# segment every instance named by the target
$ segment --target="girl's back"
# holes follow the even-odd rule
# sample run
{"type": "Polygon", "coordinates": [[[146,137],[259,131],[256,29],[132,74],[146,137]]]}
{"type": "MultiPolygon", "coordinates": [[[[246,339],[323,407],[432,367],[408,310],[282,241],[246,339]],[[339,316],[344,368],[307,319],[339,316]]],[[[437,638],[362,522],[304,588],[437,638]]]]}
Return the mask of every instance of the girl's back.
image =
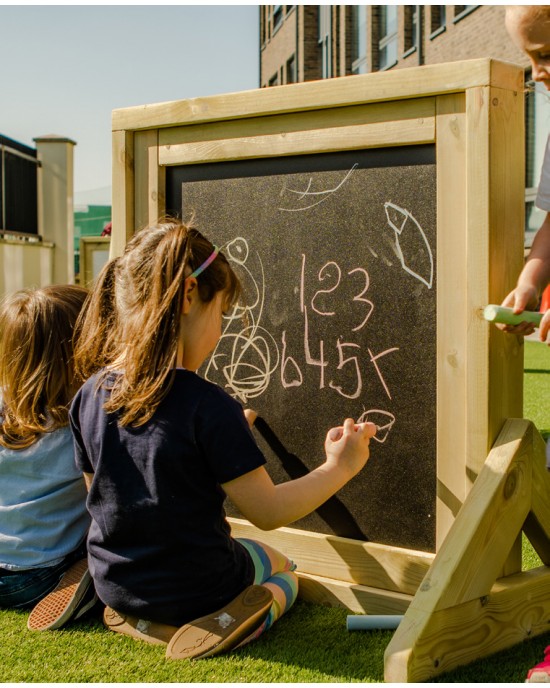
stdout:
{"type": "Polygon", "coordinates": [[[223,510],[224,495],[219,485],[263,464],[265,460],[251,434],[239,405],[218,387],[187,370],[178,369],[169,391],[150,420],[136,428],[117,423],[117,413],[106,413],[103,407],[108,398],[107,387],[114,382],[114,373],[98,388],[98,375],[88,380],[75,397],[71,411],[71,419],[77,447],[77,458],[85,473],[94,473],[88,504],[92,519],[88,543],[98,594],[105,603],[118,611],[176,626],[226,604],[242,590],[242,582],[253,580],[250,560],[239,543],[230,538],[223,510]]]}
{"type": "Polygon", "coordinates": [[[86,491],[82,475],[75,465],[73,440],[68,424],[68,406],[79,384],[74,375],[72,342],[75,325],[87,295],[86,289],[72,285],[58,285],[39,289],[18,291],[0,303],[0,606],[21,607],[33,604],[55,587],[60,577],[76,560],[85,556],[85,539],[90,520],[85,507],[86,491]]]}
{"type": "Polygon", "coordinates": [[[0,447],[0,566],[9,570],[24,569],[56,564],[64,557],[77,548],[85,536],[89,525],[89,518],[85,508],[86,491],[82,476],[75,463],[72,434],[67,426],[41,436],[29,447],[18,450],[0,447]]]}

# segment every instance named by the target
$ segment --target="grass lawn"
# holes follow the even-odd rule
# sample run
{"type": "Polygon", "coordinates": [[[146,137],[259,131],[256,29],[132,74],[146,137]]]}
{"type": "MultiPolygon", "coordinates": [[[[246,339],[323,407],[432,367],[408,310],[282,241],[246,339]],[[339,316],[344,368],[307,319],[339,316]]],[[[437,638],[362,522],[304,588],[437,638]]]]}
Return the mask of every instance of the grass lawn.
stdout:
{"type": "MultiPolygon", "coordinates": [[[[80,683],[87,682],[265,682],[296,683],[319,682],[383,682],[383,653],[391,637],[391,631],[351,632],[346,631],[347,610],[327,608],[299,601],[288,614],[263,638],[229,655],[206,660],[171,662],[164,659],[164,649],[111,633],[104,629],[99,618],[87,618],[58,631],[38,633],[26,631],[26,613],[7,611],[0,612],[0,662],[2,682],[80,683]]],[[[542,659],[544,649],[550,642],[550,634],[546,634],[501,653],[446,674],[433,682],[524,682],[526,670],[542,659]]],[[[550,348],[533,342],[526,342],[524,414],[546,435],[550,433],[550,348]]],[[[524,568],[541,565],[528,542],[524,539],[524,568]]]]}

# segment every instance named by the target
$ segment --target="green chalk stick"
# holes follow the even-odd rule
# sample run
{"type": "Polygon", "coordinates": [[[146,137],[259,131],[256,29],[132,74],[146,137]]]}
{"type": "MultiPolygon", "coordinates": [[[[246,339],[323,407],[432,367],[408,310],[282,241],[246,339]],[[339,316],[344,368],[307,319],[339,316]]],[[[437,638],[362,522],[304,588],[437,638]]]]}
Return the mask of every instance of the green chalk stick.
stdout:
{"type": "Polygon", "coordinates": [[[512,308],[495,305],[489,305],[485,307],[483,314],[485,319],[491,322],[513,325],[517,325],[523,322],[531,323],[538,327],[540,324],[543,314],[539,312],[525,311],[519,314],[514,314],[512,308]]]}

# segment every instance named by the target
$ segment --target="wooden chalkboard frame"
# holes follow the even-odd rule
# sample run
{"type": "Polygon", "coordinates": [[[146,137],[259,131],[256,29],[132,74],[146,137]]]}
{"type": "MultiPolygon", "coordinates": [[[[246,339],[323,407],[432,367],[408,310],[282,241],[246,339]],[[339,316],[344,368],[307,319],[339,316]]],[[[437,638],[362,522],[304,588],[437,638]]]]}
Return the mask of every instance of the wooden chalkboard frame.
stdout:
{"type": "MultiPolygon", "coordinates": [[[[524,150],[523,69],[488,58],[357,76],[115,110],[113,116],[113,232],[110,255],[120,255],[128,238],[139,228],[155,221],[165,211],[165,169],[170,166],[347,150],[432,143],[436,146],[437,174],[437,545],[435,554],[285,528],[268,533],[258,531],[245,521],[233,520],[234,534],[257,537],[285,551],[299,564],[301,594],[309,600],[346,605],[351,611],[373,613],[407,613],[386,653],[386,678],[393,681],[422,680],[544,630],[543,624],[525,630],[523,621],[490,617],[501,641],[481,640],[471,631],[477,622],[473,611],[468,615],[468,633],[457,634],[447,655],[434,655],[438,627],[460,628],[462,606],[478,606],[506,581],[518,579],[522,596],[531,584],[521,572],[520,530],[527,531],[544,561],[550,562],[550,523],[541,510],[542,495],[522,479],[543,460],[536,432],[528,422],[507,420],[522,417],[523,342],[488,325],[480,315],[485,304],[498,303],[513,286],[522,264],[524,211],[523,190],[524,150]],[[485,554],[477,532],[494,533],[504,501],[515,525],[485,554]],[[499,633],[504,628],[514,627],[514,633],[499,633]]],[[[546,567],[532,586],[547,584],[546,567]]],[[[519,600],[513,586],[506,599],[519,600]]],[[[548,615],[550,603],[540,602],[548,615]]]]}

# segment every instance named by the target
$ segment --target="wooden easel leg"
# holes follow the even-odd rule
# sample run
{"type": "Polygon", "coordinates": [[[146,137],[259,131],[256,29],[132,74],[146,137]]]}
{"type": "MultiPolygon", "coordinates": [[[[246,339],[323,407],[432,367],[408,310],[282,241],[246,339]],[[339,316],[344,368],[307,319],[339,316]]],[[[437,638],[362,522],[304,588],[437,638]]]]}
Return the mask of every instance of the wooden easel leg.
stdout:
{"type": "Polygon", "coordinates": [[[514,542],[526,522],[537,535],[537,550],[549,554],[550,512],[545,484],[540,488],[534,485],[533,474],[547,481],[542,440],[531,422],[524,420],[507,420],[478,477],[385,653],[385,680],[391,682],[421,681],[510,646],[530,636],[550,630],[550,572],[545,566],[533,572],[520,573],[496,580],[514,542]]]}

